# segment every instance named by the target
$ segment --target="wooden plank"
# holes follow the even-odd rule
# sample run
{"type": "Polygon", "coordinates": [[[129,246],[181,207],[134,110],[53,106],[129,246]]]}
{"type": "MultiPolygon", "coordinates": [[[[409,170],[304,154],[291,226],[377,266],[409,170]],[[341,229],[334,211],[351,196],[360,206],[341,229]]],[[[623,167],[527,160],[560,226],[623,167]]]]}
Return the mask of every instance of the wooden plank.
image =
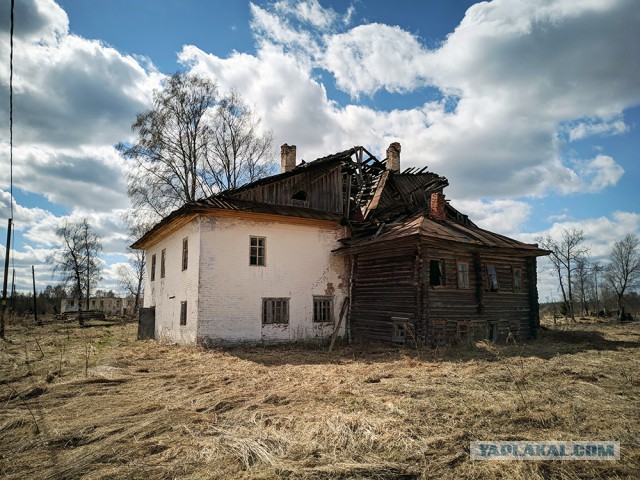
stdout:
{"type": "Polygon", "coordinates": [[[349,297],[345,297],[341,309],[338,323],[332,335],[332,336],[329,348],[329,352],[331,352],[333,348],[340,328],[345,314],[349,303],[349,297]]]}

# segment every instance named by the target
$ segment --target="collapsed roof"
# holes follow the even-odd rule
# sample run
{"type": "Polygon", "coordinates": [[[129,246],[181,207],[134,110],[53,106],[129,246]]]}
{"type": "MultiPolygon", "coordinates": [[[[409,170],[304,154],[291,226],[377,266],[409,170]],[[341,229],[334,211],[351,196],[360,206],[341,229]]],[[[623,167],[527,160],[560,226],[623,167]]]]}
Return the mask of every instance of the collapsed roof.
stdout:
{"type": "Polygon", "coordinates": [[[223,191],[207,198],[186,204],[163,219],[134,244],[132,248],[147,248],[164,232],[173,231],[194,215],[224,211],[284,216],[338,222],[349,227],[350,237],[341,240],[343,245],[338,252],[416,234],[427,240],[447,240],[471,247],[506,248],[528,251],[532,256],[547,254],[535,245],[527,244],[481,229],[444,200],[443,190],[449,184],[447,179],[423,168],[409,168],[400,173],[400,144],[392,143],[387,151],[387,158],[380,161],[365,148],[359,146],[309,162],[304,161],[296,165],[295,146],[282,145],[282,172],[250,183],[238,188],[223,191]],[[433,216],[434,207],[440,208],[440,216],[433,216]]]}

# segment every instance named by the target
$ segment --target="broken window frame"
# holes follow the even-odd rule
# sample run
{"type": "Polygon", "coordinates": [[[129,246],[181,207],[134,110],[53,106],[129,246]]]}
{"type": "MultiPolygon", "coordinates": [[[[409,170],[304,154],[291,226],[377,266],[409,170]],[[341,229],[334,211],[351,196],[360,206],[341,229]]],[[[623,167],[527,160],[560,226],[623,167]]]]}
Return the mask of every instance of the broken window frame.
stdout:
{"type": "Polygon", "coordinates": [[[520,267],[512,267],[513,279],[513,291],[514,293],[518,293],[522,292],[522,268],[520,267]]]}
{"type": "Polygon", "coordinates": [[[333,296],[313,296],[313,323],[333,323],[334,319],[333,314],[333,296]]]}
{"type": "Polygon", "coordinates": [[[249,266],[266,266],[266,237],[250,236],[250,245],[249,266]]]}
{"type": "Polygon", "coordinates": [[[180,308],[180,326],[186,326],[187,324],[187,301],[181,301],[180,308]]]}
{"type": "Polygon", "coordinates": [[[469,272],[469,262],[457,262],[457,268],[456,266],[457,274],[457,285],[459,289],[470,289],[469,272]]]}
{"type": "Polygon", "coordinates": [[[429,259],[429,287],[441,287],[446,286],[446,278],[445,261],[441,259],[429,259]],[[434,283],[434,274],[435,270],[434,265],[437,264],[439,273],[437,279],[438,283],[434,283]]]}
{"type": "Polygon", "coordinates": [[[262,325],[282,324],[289,324],[289,298],[283,297],[272,297],[266,298],[262,298],[262,325]]]}
{"type": "Polygon", "coordinates": [[[485,269],[487,281],[487,290],[491,292],[496,292],[500,290],[499,285],[497,271],[497,267],[493,264],[486,264],[485,269]]]}
{"type": "Polygon", "coordinates": [[[186,271],[188,268],[188,237],[187,237],[183,239],[182,246],[182,271],[186,271]]]}
{"type": "Polygon", "coordinates": [[[155,281],[156,267],[156,254],[153,254],[151,260],[151,269],[150,280],[151,282],[155,281]]]}
{"type": "Polygon", "coordinates": [[[166,274],[166,249],[162,249],[161,254],[160,276],[161,279],[164,279],[166,274]]]}

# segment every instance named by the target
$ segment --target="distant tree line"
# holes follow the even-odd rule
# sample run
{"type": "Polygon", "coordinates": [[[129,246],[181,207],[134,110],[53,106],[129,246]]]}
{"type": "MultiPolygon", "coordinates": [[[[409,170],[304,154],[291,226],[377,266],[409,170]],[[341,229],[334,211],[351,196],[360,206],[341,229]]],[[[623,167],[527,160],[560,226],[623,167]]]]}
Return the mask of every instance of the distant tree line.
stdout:
{"type": "Polygon", "coordinates": [[[550,235],[536,239],[541,247],[550,251],[551,273],[557,280],[562,299],[560,306],[560,314],[575,321],[576,315],[608,315],[614,310],[620,320],[629,318],[629,311],[640,312],[639,296],[640,284],[640,240],[637,235],[629,234],[614,243],[607,262],[602,264],[591,259],[584,231],[573,228],[564,230],[559,238],[555,238],[550,235]]]}
{"type": "MultiPolygon", "coordinates": [[[[60,313],[61,301],[68,297],[66,288],[62,283],[54,286],[48,284],[45,289],[38,293],[36,297],[37,314],[55,314],[60,313]]],[[[9,311],[21,315],[29,313],[33,313],[34,306],[33,297],[33,293],[16,292],[8,300],[9,311]]]]}

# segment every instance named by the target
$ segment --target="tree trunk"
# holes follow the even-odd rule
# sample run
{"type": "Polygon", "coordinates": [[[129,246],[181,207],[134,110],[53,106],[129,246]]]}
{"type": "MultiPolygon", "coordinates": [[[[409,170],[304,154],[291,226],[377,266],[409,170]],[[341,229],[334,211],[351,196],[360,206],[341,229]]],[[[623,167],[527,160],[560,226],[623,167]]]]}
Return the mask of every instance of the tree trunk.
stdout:
{"type": "Polygon", "coordinates": [[[569,302],[569,311],[572,321],[575,322],[575,318],[573,301],[572,290],[571,271],[570,252],[567,252],[567,283],[569,302]]]}
{"type": "Polygon", "coordinates": [[[567,317],[568,312],[569,314],[569,305],[566,294],[562,277],[562,273],[560,267],[558,267],[557,270],[559,282],[563,299],[565,306],[565,320],[567,317]]]}
{"type": "Polygon", "coordinates": [[[79,297],[78,306],[78,318],[79,324],[80,326],[84,326],[84,321],[82,313],[82,304],[83,298],[80,279],[78,276],[77,283],[78,292],[79,297]]]}

